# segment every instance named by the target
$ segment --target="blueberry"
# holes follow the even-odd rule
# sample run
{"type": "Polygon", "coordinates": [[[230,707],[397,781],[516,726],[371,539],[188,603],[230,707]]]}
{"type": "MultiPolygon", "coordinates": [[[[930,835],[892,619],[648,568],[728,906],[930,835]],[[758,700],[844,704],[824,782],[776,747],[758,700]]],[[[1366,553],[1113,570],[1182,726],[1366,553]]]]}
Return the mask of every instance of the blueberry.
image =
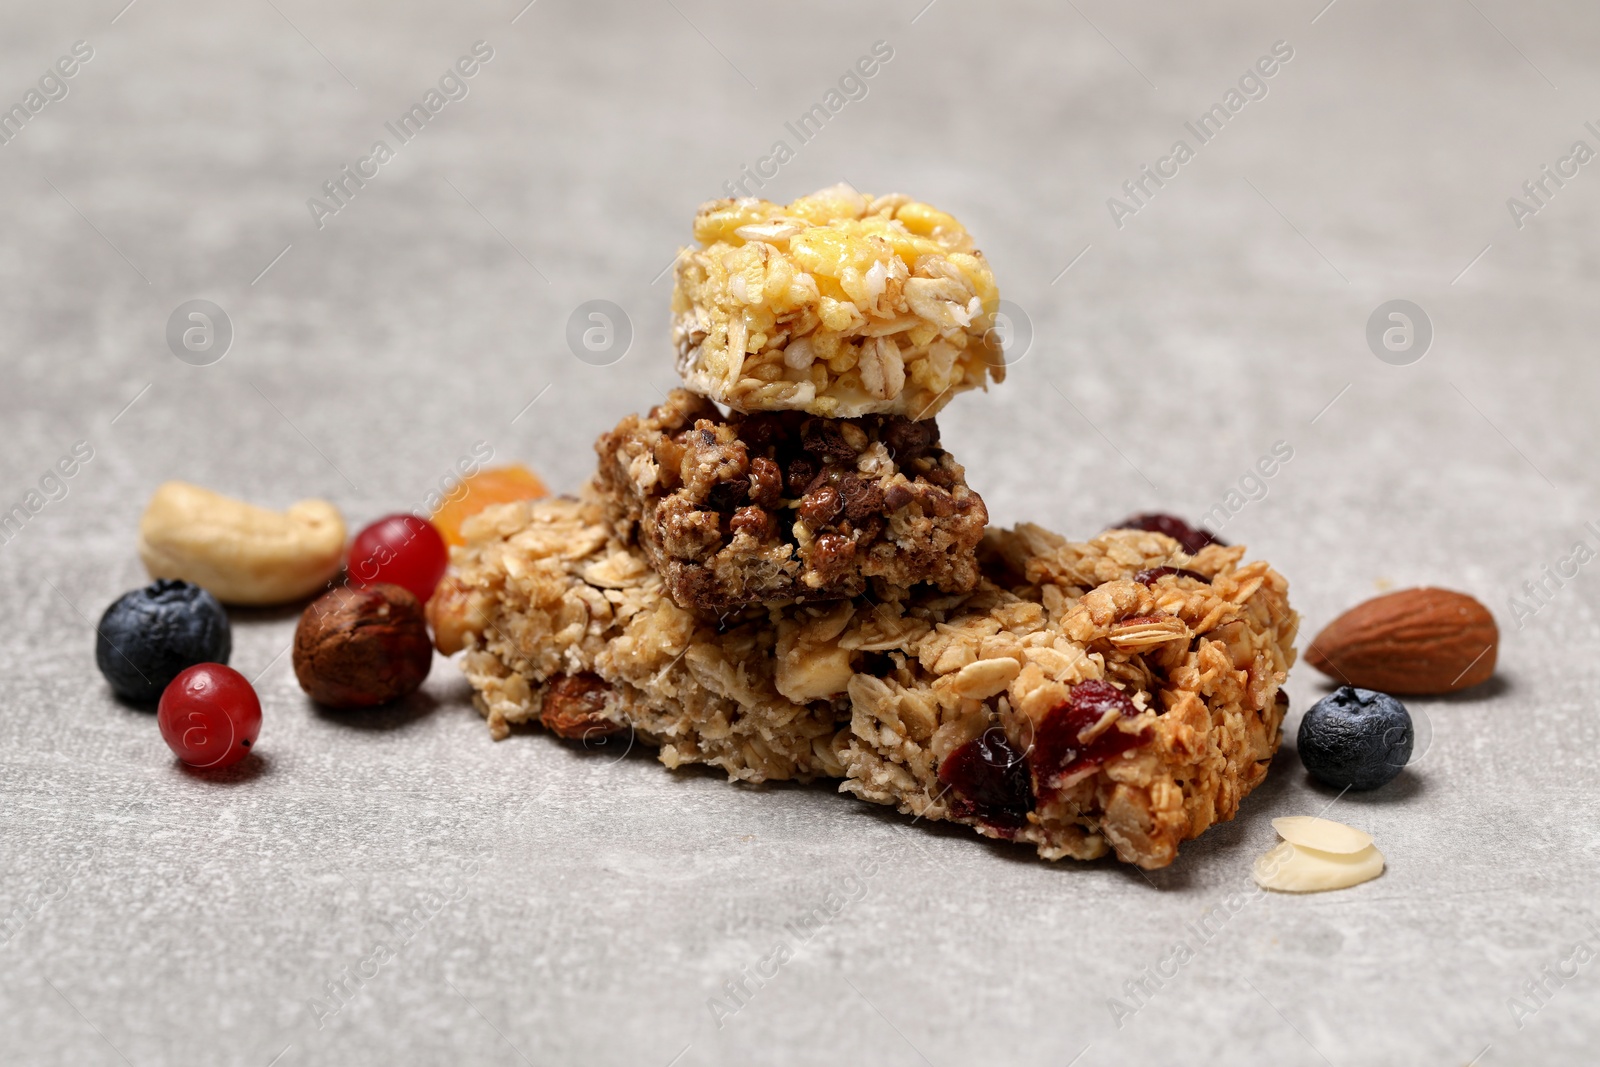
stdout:
{"type": "Polygon", "coordinates": [[[1412,753],[1414,737],[1411,719],[1404,705],[1394,697],[1381,692],[1344,686],[1315,703],[1302,718],[1298,734],[1298,751],[1303,764],[1312,775],[1330,786],[1360,790],[1374,789],[1394,779],[1407,763],[1412,753]]]}
{"type": "Polygon", "coordinates": [[[231,629],[225,610],[211,593],[184,581],[163,579],[123,595],[106,610],[97,629],[96,664],[116,695],[134,703],[151,703],[159,699],[167,684],[187,667],[206,662],[226,664],[231,652],[231,629]]]}

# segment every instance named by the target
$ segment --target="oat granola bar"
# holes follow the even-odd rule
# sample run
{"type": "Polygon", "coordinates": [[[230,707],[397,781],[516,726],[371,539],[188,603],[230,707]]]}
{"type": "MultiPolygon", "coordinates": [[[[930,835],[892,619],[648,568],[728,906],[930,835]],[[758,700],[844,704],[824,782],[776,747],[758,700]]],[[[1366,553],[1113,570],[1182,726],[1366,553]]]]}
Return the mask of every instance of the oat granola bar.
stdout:
{"type": "Polygon", "coordinates": [[[784,205],[754,198],[715,200],[702,206],[693,225],[698,248],[683,249],[676,263],[672,311],[678,369],[690,390],[743,411],[793,409],[831,417],[892,413],[916,419],[932,416],[958,392],[1003,380],[1005,365],[993,319],[1000,300],[990,269],[965,229],[950,216],[900,194],[869,198],[841,184],[784,205]]]}
{"type": "Polygon", "coordinates": [[[595,444],[600,457],[597,487],[611,522],[623,538],[636,540],[677,605],[717,615],[753,603],[847,598],[865,593],[871,581],[901,588],[928,582],[945,591],[969,591],[979,579],[976,551],[988,518],[982,499],[965,485],[963,468],[939,446],[937,423],[891,415],[842,420],[788,412],[723,415],[708,401],[680,388],[645,416],[629,416],[595,444]]]}
{"type": "Polygon", "coordinates": [[[660,760],[670,767],[696,762],[717,766],[736,779],[754,781],[842,776],[843,770],[833,751],[834,737],[849,721],[832,703],[786,702],[773,688],[771,665],[778,639],[760,609],[729,625],[709,624],[666,597],[661,580],[638,550],[615,537],[591,491],[581,500],[561,498],[491,507],[463,523],[466,545],[452,549],[452,567],[428,605],[437,646],[448,655],[465,647],[463,666],[493,737],[503,740],[517,724],[537,722],[563,737],[589,742],[628,728],[659,749],[660,760]]]}
{"type": "Polygon", "coordinates": [[[1262,562],[1242,563],[1244,548],[1212,546],[1191,557],[1163,534],[1119,530],[1079,544],[1027,525],[986,539],[985,577],[971,594],[906,591],[895,597],[752,610],[718,625],[674,605],[642,554],[613,535],[594,503],[565,500],[501,505],[470,521],[436,608],[441,644],[456,637],[468,648],[463,663],[494,736],[505,736],[511,724],[539,720],[566,737],[633,727],[668,766],[708,762],[741,779],[840,777],[840,789],[927,819],[966,823],[987,836],[1031,844],[1046,858],[1116,856],[1149,869],[1170,863],[1180,842],[1231,816],[1262,778],[1278,745],[1285,707],[1278,691],[1294,658],[1295,615],[1286,602],[1286,581],[1262,562]]]}

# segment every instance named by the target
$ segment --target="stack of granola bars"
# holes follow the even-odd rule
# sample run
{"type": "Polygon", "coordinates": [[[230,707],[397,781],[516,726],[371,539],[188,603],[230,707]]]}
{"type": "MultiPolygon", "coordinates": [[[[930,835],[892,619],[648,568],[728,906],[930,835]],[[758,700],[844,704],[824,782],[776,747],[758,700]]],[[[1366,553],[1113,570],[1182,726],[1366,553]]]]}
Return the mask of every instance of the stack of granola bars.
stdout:
{"type": "Polygon", "coordinates": [[[925,819],[966,823],[985,836],[1032,844],[1044,858],[1116,856],[1149,869],[1171,863],[1179,843],[1230,817],[1264,775],[1279,742],[1296,623],[1283,577],[1237,548],[1212,543],[1192,553],[1163,533],[1120,529],[1077,544],[1032,525],[986,531],[987,509],[941,441],[934,414],[957,393],[1003,380],[1004,364],[992,321],[999,297],[986,261],[954,218],[902,196],[865,197],[842,185],[784,205],[749,199],[710,202],[695,219],[696,246],[678,257],[673,307],[678,368],[688,388],[600,437],[598,474],[579,497],[494,506],[473,519],[430,610],[442,651],[458,650],[494,737],[534,721],[561,736],[590,742],[632,731],[668,764],[711,763],[738,780],[838,778],[839,789],[925,819]]]}

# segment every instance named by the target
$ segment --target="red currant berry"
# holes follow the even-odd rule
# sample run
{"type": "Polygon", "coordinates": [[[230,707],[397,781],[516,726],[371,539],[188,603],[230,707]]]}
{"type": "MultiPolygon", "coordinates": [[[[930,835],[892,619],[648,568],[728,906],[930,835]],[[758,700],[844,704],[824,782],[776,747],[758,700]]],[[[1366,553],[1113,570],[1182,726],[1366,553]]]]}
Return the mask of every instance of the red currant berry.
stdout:
{"type": "Polygon", "coordinates": [[[221,769],[248,756],[258,737],[262,720],[261,704],[251,684],[237,671],[218,663],[202,663],[184,670],[166,687],[159,701],[157,719],[162,737],[181,761],[195,767],[221,769]]]}
{"type": "Polygon", "coordinates": [[[448,551],[442,536],[431,523],[414,515],[401,513],[388,516],[367,526],[357,534],[351,548],[347,570],[351,584],[361,586],[383,583],[399,585],[415,595],[420,602],[427,602],[448,566],[448,551]]]}

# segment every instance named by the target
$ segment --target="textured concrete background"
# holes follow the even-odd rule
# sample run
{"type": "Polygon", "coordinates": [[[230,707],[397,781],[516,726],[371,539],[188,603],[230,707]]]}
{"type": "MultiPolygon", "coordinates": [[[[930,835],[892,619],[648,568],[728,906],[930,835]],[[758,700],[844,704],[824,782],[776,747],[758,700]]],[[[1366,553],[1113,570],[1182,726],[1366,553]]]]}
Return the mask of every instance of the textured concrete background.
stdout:
{"type": "MultiPolygon", "coordinates": [[[[704,0],[391,2],[54,0],[0,15],[0,104],[16,102],[79,39],[94,56],[0,153],[1,504],[9,509],[80,439],[95,455],[0,551],[7,620],[0,639],[0,1060],[33,1064],[735,1063],[1330,1064],[1592,1064],[1600,1034],[1597,906],[1596,563],[1536,601],[1520,590],[1597,536],[1595,302],[1600,163],[1583,167],[1517,227],[1506,200],[1584,141],[1600,150],[1600,16],[1591,4],[1481,0],[1019,4],[747,5],[704,0]],[[493,745],[449,663],[404,707],[342,718],[308,707],[286,662],[294,612],[236,612],[234,665],[258,682],[267,716],[256,761],[218,782],[183,772],[146,715],[113,703],[92,664],[92,618],[142,576],[134,525],[152,488],[176,476],[272,506],[325,495],[355,524],[417,503],[479,439],[570,489],[587,474],[595,434],[671,385],[664,272],[697,206],[782,139],[795,149],[766,190],[784,199],[845,178],[865,191],[905,190],[953,212],[973,230],[1033,340],[1006,384],[948,409],[944,435],[999,522],[1034,520],[1080,536],[1139,508],[1206,512],[1280,440],[1294,458],[1221,528],[1287,573],[1309,633],[1377,589],[1435,582],[1477,594],[1501,616],[1503,668],[1485,692],[1410,703],[1430,742],[1398,782],[1329,811],[1374,833],[1391,864],[1381,880],[1329,896],[1248,898],[1250,861],[1274,840],[1269,818],[1328,806],[1288,748],[1244,812],[1150,876],[1109,863],[1053,864],[807,787],[744,788],[527,734],[493,745]],[[480,39],[494,58],[320,230],[305,202],[376,140],[480,39]],[[1119,229],[1106,200],[1160,156],[1278,40],[1294,58],[1119,229]],[[236,335],[220,363],[192,367],[167,350],[168,315],[194,297],[221,305],[236,335]],[[1436,333],[1421,361],[1389,366],[1368,350],[1367,317],[1391,298],[1417,302],[1436,333]],[[595,367],[568,350],[568,317],[595,298],[625,308],[635,337],[620,362],[595,367]],[[808,145],[785,130],[881,39],[894,56],[808,145]],[[783,944],[793,953],[731,1017],[709,1003],[783,944]]],[[[1292,726],[1323,684],[1303,668],[1291,678],[1292,726]]]]}

